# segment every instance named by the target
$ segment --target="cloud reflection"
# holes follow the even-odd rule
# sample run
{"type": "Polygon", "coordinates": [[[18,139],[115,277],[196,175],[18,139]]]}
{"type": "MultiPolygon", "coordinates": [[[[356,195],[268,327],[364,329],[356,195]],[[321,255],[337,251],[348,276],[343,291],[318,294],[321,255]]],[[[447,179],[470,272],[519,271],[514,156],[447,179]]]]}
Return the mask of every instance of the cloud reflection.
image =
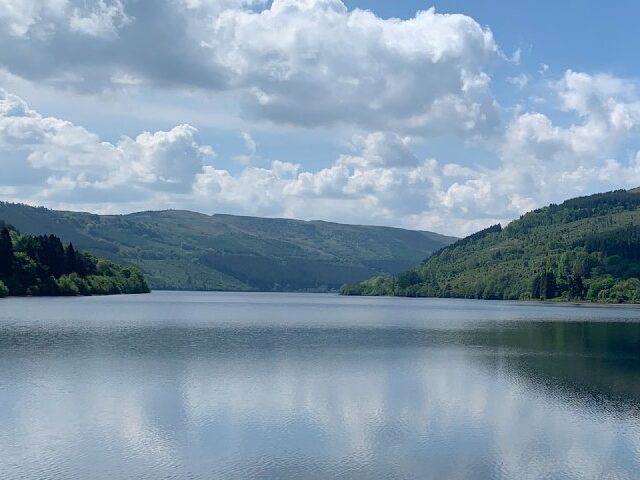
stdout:
{"type": "Polygon", "coordinates": [[[227,326],[164,328],[150,324],[127,330],[91,327],[81,330],[59,329],[55,335],[29,323],[0,329],[0,478],[156,478],[174,476],[180,478],[592,478],[631,478],[640,468],[640,422],[637,377],[638,355],[628,348],[636,341],[639,326],[631,323],[586,324],[578,322],[491,323],[445,330],[424,325],[407,330],[393,327],[327,328],[246,327],[233,330],[227,326]]]}

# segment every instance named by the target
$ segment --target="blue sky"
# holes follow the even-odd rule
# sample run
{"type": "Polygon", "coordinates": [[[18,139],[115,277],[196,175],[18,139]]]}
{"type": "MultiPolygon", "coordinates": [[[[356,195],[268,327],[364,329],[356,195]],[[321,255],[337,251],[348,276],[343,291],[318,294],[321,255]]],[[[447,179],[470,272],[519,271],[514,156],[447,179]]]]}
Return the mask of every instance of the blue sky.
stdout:
{"type": "Polygon", "coordinates": [[[589,1],[535,2],[449,0],[437,2],[361,0],[59,0],[0,0],[0,129],[0,156],[5,164],[0,183],[0,199],[70,209],[122,213],[145,209],[187,208],[209,213],[219,212],[399,226],[462,235],[496,222],[507,222],[530,209],[577,195],[640,185],[640,106],[636,52],[640,34],[635,25],[639,8],[634,2],[614,1],[604,5],[589,1]]]}

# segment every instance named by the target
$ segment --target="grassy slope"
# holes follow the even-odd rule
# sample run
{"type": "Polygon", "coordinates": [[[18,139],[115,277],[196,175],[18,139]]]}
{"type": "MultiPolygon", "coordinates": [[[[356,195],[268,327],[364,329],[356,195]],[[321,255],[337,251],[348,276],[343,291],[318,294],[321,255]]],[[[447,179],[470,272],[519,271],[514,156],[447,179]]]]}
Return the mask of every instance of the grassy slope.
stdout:
{"type": "Polygon", "coordinates": [[[219,290],[264,290],[337,289],[344,283],[358,281],[376,274],[392,274],[405,270],[455,239],[432,233],[381,227],[342,225],[333,223],[218,215],[211,216],[185,211],[142,212],[128,215],[104,216],[73,212],[63,212],[0,202],[0,218],[24,232],[36,234],[53,233],[77,247],[119,262],[135,264],[144,271],[152,288],[219,290]]]}

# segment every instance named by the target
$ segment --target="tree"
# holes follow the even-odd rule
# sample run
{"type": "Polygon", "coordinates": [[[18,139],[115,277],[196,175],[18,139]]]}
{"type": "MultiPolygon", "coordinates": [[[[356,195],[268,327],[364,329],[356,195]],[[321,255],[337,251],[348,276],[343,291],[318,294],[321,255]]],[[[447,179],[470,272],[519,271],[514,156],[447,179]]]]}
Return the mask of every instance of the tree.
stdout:
{"type": "Polygon", "coordinates": [[[568,288],[568,297],[571,299],[584,299],[586,293],[586,289],[584,285],[583,278],[579,275],[570,274],[567,278],[568,288]]]}
{"type": "Polygon", "coordinates": [[[117,265],[107,260],[97,258],[89,254],[76,251],[72,244],[64,246],[60,239],[54,235],[35,236],[29,235],[21,235],[16,231],[9,232],[0,222],[0,296],[13,295],[77,295],[131,293],[147,293],[149,289],[140,271],[134,267],[117,265]]]}
{"type": "Polygon", "coordinates": [[[64,256],[64,274],[70,274],[75,272],[79,273],[78,257],[76,252],[71,242],[65,249],[64,256]]]}
{"type": "Polygon", "coordinates": [[[14,254],[12,241],[9,230],[5,227],[0,232],[0,278],[7,280],[11,276],[14,259],[14,254]]]}
{"type": "Polygon", "coordinates": [[[555,298],[558,293],[557,285],[555,275],[551,272],[547,271],[547,272],[537,275],[534,279],[532,284],[531,293],[532,298],[537,299],[548,299],[555,298]]]}
{"type": "Polygon", "coordinates": [[[421,278],[417,272],[413,270],[401,273],[398,277],[397,285],[401,289],[406,289],[411,286],[421,283],[421,278]]]}
{"type": "Polygon", "coordinates": [[[50,234],[45,241],[45,249],[49,266],[52,275],[57,278],[64,273],[65,265],[65,257],[64,248],[60,239],[54,235],[50,234]]]}

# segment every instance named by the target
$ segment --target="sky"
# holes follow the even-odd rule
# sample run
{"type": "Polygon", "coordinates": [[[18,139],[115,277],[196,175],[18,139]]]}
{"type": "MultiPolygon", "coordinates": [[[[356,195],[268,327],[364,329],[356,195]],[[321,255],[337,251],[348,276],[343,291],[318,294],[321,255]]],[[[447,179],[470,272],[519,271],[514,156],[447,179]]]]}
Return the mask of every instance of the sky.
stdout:
{"type": "Polygon", "coordinates": [[[587,0],[546,1],[468,0],[419,1],[335,0],[0,0],[0,200],[99,213],[127,213],[140,210],[187,209],[203,212],[309,219],[421,229],[461,236],[498,222],[505,223],[532,209],[575,196],[640,185],[640,113],[638,48],[640,33],[636,26],[640,3],[620,0],[603,3],[587,0]]]}

